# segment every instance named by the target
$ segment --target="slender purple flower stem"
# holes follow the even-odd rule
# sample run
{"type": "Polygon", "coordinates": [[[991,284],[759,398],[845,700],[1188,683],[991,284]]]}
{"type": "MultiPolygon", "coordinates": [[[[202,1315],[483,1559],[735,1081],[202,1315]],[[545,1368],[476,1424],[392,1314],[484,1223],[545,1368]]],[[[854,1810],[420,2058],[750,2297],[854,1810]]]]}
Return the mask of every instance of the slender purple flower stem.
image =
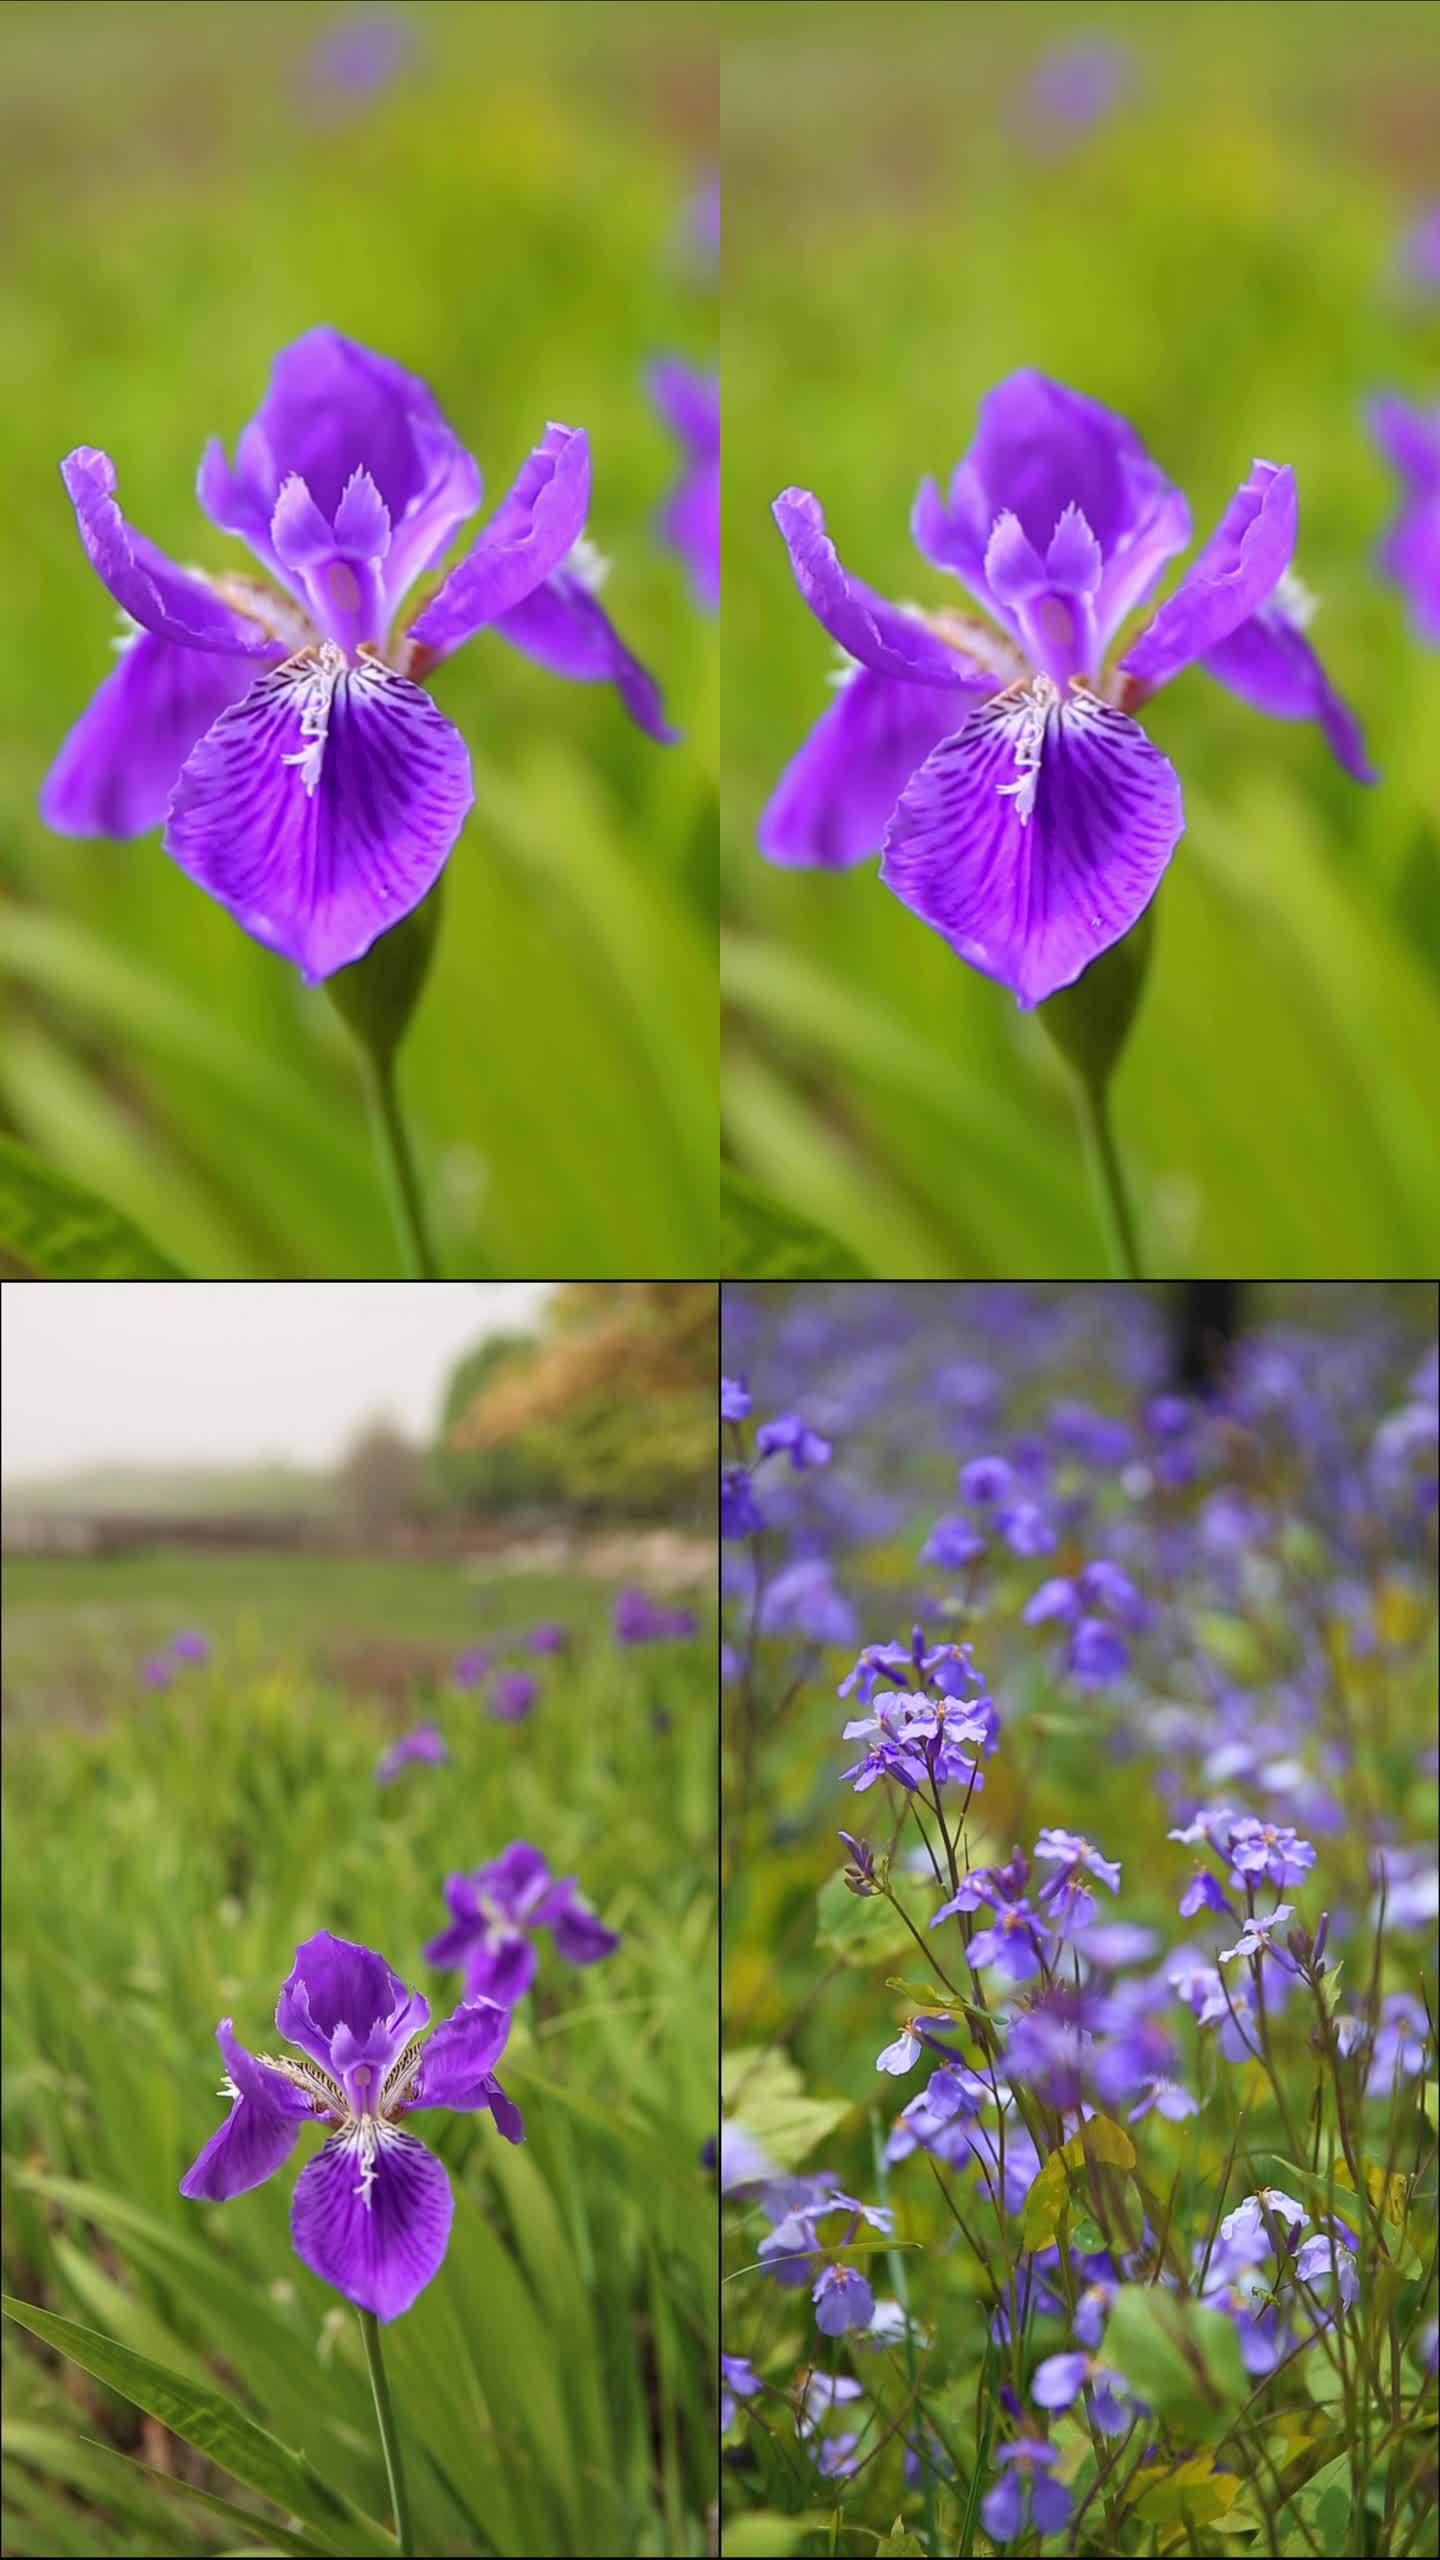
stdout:
{"type": "Polygon", "coordinates": [[[429,1238],[411,1149],[396,1091],[393,1061],[369,1057],[366,1062],[374,1137],[390,1200],[392,1215],[405,1258],[407,1277],[426,1279],[438,1277],[433,1248],[429,1238]]]}
{"type": "Polygon", "coordinates": [[[381,2346],[378,2321],[374,2313],[361,2309],[358,2313],[366,2355],[400,2552],[406,2560],[413,2560],[414,2550],[401,2458],[381,2346]]]}

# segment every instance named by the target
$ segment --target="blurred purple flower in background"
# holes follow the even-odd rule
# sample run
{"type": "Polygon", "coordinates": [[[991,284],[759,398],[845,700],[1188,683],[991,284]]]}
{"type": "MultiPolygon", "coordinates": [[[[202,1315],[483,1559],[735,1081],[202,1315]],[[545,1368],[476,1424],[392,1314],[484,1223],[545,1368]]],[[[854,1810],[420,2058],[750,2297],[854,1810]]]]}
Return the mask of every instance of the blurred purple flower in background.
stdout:
{"type": "Polygon", "coordinates": [[[1047,52],[1024,82],[1015,101],[1012,119],[1019,142],[1039,155],[1058,153],[1076,142],[1115,111],[1137,87],[1138,59],[1130,46],[1097,32],[1080,36],[1047,52]]]}
{"type": "Polygon", "coordinates": [[[491,1648],[477,1646],[464,1649],[456,1658],[451,1675],[454,1685],[463,1689],[469,1689],[478,1686],[490,1669],[494,1656],[491,1648]]]}
{"type": "Polygon", "coordinates": [[[302,111],[315,123],[339,124],[393,84],[415,64],[418,31],[414,19],[395,9],[377,7],[349,9],[332,19],[306,51],[299,66],[297,94],[302,111]]]}
{"type": "Polygon", "coordinates": [[[633,1644],[689,1637],[696,1633],[698,1621],[692,1610],[664,1608],[639,1586],[629,1586],[616,1595],[613,1611],[613,1628],[616,1639],[622,1643],[633,1644]]]}
{"type": "Polygon", "coordinates": [[[614,1953],[620,1936],[603,1925],[580,1894],[574,1877],[554,1878],[543,1853],[525,1841],[515,1841],[490,1862],[467,1873],[447,1876],[444,1890],[453,1924],[426,1944],[427,1961],[441,1967],[465,1966],[466,1999],[483,1996],[512,2005],[528,1990],[538,1964],[533,1934],[542,1927],[549,1929],[558,1953],[571,1963],[589,1964],[614,1953]]]}
{"type": "Polygon", "coordinates": [[[1403,284],[1426,296],[1440,294],[1440,198],[1423,206],[1406,226],[1400,238],[1396,253],[1396,273],[1403,284]]]}
{"type": "Polygon", "coordinates": [[[1407,595],[1415,631],[1426,643],[1440,643],[1440,406],[1429,408],[1388,393],[1372,400],[1369,413],[1372,430],[1385,456],[1400,476],[1404,492],[1400,512],[1385,538],[1380,555],[1381,568],[1407,595]]]}
{"type": "Polygon", "coordinates": [[[719,379],[672,357],[656,363],[650,374],[650,391],[661,416],[679,442],[686,457],[685,471],[665,504],[660,521],[662,537],[686,562],[698,602],[710,610],[718,609],[720,576],[719,379]]]}
{"type": "Polygon", "coordinates": [[[427,1721],[400,1737],[391,1744],[378,1762],[375,1774],[378,1783],[386,1784],[393,1780],[404,1766],[412,1762],[446,1763],[449,1757],[448,1748],[437,1726],[427,1721]]]}
{"type": "Polygon", "coordinates": [[[535,1675],[527,1671],[514,1669],[497,1673],[486,1704],[488,1713],[499,1720],[520,1721],[528,1715],[538,1695],[539,1683],[535,1675]]]}

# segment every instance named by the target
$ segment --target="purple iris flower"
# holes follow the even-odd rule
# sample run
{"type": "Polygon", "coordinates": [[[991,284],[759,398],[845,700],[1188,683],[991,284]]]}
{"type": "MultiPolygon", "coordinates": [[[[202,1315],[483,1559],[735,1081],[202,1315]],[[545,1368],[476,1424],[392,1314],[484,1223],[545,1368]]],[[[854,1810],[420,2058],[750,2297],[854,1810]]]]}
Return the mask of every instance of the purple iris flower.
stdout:
{"type": "Polygon", "coordinates": [[[448,1750],[441,1732],[432,1722],[426,1722],[398,1738],[385,1752],[377,1765],[375,1774],[378,1784],[390,1783],[409,1762],[446,1763],[449,1757],[448,1750]]]}
{"type": "Polygon", "coordinates": [[[190,1629],[178,1632],[171,1641],[170,1654],[175,1661],[188,1661],[202,1664],[208,1660],[211,1649],[208,1638],[201,1631],[190,1629]]]}
{"type": "Polygon", "coordinates": [[[141,1675],[147,1685],[157,1689],[163,1689],[169,1686],[173,1677],[174,1667],[172,1660],[168,1655],[146,1657],[141,1664],[141,1675]]]}
{"type": "Polygon", "coordinates": [[[463,1650],[456,1658],[451,1675],[454,1685],[466,1689],[477,1687],[489,1671],[493,1658],[492,1648],[472,1647],[463,1650]]]}
{"type": "Polygon", "coordinates": [[[827,1465],[832,1453],[831,1444],[815,1431],[797,1414],[783,1414],[760,1425],[756,1433],[756,1451],[762,1457],[782,1452],[788,1455],[792,1467],[798,1471],[827,1465]]]}
{"type": "Polygon", "coordinates": [[[516,1840],[495,1859],[468,1873],[448,1875],[444,1889],[453,1923],[425,1945],[426,1961],[443,1968],[465,1966],[466,1998],[486,1997],[512,2006],[529,1988],[538,1965],[533,1933],[548,1927],[558,1953],[571,1963],[588,1964],[609,1956],[621,1944],[618,1934],[604,1926],[577,1891],[574,1877],[555,1879],[542,1852],[528,1843],[516,1840]]]}
{"type": "Polygon", "coordinates": [[[628,1587],[618,1592],[614,1603],[613,1624],[616,1641],[631,1644],[694,1636],[697,1626],[695,1614],[687,1610],[662,1608],[640,1587],[628,1587]]]}
{"type": "Polygon", "coordinates": [[[1047,2476],[1045,2466],[1054,2466],[1061,2448],[1042,2439],[1017,2438],[993,2450],[993,2464],[1005,2474],[981,2501],[981,2517],[987,2534],[1002,2542],[1016,2538],[1027,2520],[1042,2537],[1060,2530],[1068,2520],[1073,2506],[1068,2488],[1047,2476]]]}
{"type": "Polygon", "coordinates": [[[233,2104],[179,2184],[187,2199],[225,2201],[264,2182],[290,2157],[302,2122],[320,2120],[334,2129],[297,2181],[291,2212],[292,2239],[306,2265],[361,2307],[387,2320],[407,2310],[444,2260],[453,2207],[448,2177],[440,2161],[397,2121],[420,2108],[490,2109],[505,2139],[523,2140],[522,2116],[492,2073],[509,2031],[510,2010],[486,1998],[464,2002],[425,2040],[431,2010],[423,1995],[409,1991],[379,1954],[322,1930],[301,1943],[277,2004],[275,2026],[306,2058],[254,2056],[236,2041],[228,2017],[215,2030],[227,2072],[221,2091],[233,2104]]]}
{"type": "Polygon", "coordinates": [[[531,1629],[528,1639],[530,1649],[534,1652],[547,1655],[562,1654],[568,1650],[570,1642],[569,1631],[558,1622],[542,1622],[531,1629]]]}
{"type": "Polygon", "coordinates": [[[316,122],[335,123],[387,88],[412,64],[417,33],[413,19],[389,9],[364,8],[348,11],[309,48],[302,65],[301,105],[316,122]]]}
{"type": "Polygon", "coordinates": [[[499,1720],[520,1721],[528,1715],[538,1695],[539,1681],[532,1672],[517,1669],[504,1671],[497,1675],[487,1703],[488,1713],[499,1720]]]}
{"type": "Polygon", "coordinates": [[[661,416],[679,442],[686,458],[683,474],[667,500],[660,519],[661,536],[686,562],[698,602],[711,611],[719,608],[720,573],[719,379],[671,357],[656,364],[650,372],[650,391],[661,416]]]}
{"type": "Polygon", "coordinates": [[[180,568],[125,522],[115,498],[116,470],[106,453],[81,445],[60,466],[89,560],[131,627],[120,658],[62,747],[42,789],[41,814],[59,833],[132,837],[164,821],[166,850],[257,939],[293,960],[312,983],[355,960],[423,898],[441,872],[473,800],[468,749],[418,681],[485,626],[560,675],[613,679],[633,717],[655,738],[669,738],[653,682],[623,648],[591,591],[583,541],[591,469],[585,432],[552,424],[467,552],[406,626],[398,618],[410,587],[435,566],[481,499],[481,475],[420,378],[329,328],[316,328],[279,353],[261,412],[240,434],[233,467],[215,438],[200,463],[198,497],[215,526],[246,541],[273,584],[230,570],[214,576],[180,568]]]}
{"type": "Polygon", "coordinates": [[[787,769],[760,822],[760,849],[779,862],[843,867],[883,846],[882,880],[974,966],[1008,985],[1027,1008],[1070,982],[1133,926],[1155,892],[1184,826],[1179,778],[1130,713],[1194,660],[1243,698],[1280,717],[1317,717],[1341,762],[1359,779],[1373,779],[1353,716],[1331,689],[1302,631],[1303,605],[1287,577],[1297,526],[1292,471],[1258,461],[1174,593],[1108,674],[1102,663],[1121,626],[1190,537],[1189,508],[1121,416],[1032,370],[1006,379],[982,403],[978,438],[943,500],[932,481],[922,485],[911,522],[917,542],[932,564],[954,574],[992,618],[990,625],[949,609],[925,613],[891,604],[842,568],[814,496],[788,489],[773,507],[805,602],[854,664],[849,680],[787,769]]]}
{"type": "Polygon", "coordinates": [[[1381,548],[1381,568],[1406,592],[1417,636],[1429,643],[1440,643],[1440,407],[1428,409],[1394,395],[1384,395],[1371,401],[1369,415],[1373,435],[1402,480],[1404,491],[1401,509],[1381,548]]]}
{"type": "Polygon", "coordinates": [[[1027,147],[1043,155],[1060,150],[1106,119],[1134,86],[1138,69],[1132,47],[1100,34],[1083,35],[1046,53],[1025,83],[1017,101],[1016,124],[1019,138],[1027,147]]]}

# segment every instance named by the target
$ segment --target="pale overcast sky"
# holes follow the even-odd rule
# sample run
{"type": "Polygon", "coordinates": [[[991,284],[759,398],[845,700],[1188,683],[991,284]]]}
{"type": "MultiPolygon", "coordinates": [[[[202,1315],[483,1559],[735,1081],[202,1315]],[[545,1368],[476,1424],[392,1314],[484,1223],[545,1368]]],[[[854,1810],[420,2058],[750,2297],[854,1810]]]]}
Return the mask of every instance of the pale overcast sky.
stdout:
{"type": "Polygon", "coordinates": [[[0,1332],[4,1478],[24,1479],[102,1464],[231,1463],[279,1459],[308,1464],[332,1462],[365,1420],[384,1415],[416,1434],[429,1434],[447,1372],[457,1355],[489,1333],[527,1329],[548,1292],[547,1283],[16,1283],[5,1284],[0,1332]]]}

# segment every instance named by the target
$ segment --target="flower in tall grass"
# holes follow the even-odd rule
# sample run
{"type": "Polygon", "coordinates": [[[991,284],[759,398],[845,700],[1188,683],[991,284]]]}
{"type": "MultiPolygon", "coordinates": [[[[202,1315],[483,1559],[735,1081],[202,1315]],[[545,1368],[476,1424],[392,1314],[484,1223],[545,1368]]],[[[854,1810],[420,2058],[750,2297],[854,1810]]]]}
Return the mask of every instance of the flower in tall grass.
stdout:
{"type": "Polygon", "coordinates": [[[330,328],[313,329],[278,354],[263,407],[240,435],[233,467],[215,438],[201,460],[197,494],[215,526],[247,542],[267,576],[183,569],[126,523],[115,497],[116,469],[105,452],[81,445],[60,466],[89,561],[126,618],[120,658],[64,744],[42,790],[42,815],[59,833],[134,836],[164,820],[166,850],[257,939],[295,961],[312,982],[354,961],[423,899],[445,864],[473,799],[468,748],[419,681],[485,627],[558,674],[613,678],[631,714],[654,738],[669,739],[654,683],[624,649],[591,590],[582,539],[591,485],[586,433],[552,424],[487,524],[408,624],[399,619],[406,597],[481,503],[481,474],[419,377],[330,328]]]}
{"type": "Polygon", "coordinates": [[[1000,2542],[1015,2539],[1027,2522],[1042,2536],[1059,2531],[1070,2518],[1072,2503],[1068,2488],[1048,2477],[1048,2469],[1060,2459],[1060,2447],[1043,2439],[1018,2437],[994,2449],[992,2462],[1004,2475],[981,2501],[981,2516],[986,2532],[1000,2542]]]}
{"type": "Polygon", "coordinates": [[[1296,535],[1296,492],[1290,468],[1258,460],[1177,588],[1115,665],[1105,667],[1112,642],[1190,536],[1189,508],[1121,416],[1033,370],[1004,380],[982,403],[978,438],[942,499],[933,481],[922,485],[911,520],[916,541],[932,565],[955,576],[987,616],[890,604],[842,567],[814,495],[793,487],[773,507],[802,595],[847,660],[843,689],[788,767],[760,822],[760,849],[777,862],[843,867],[882,847],[882,880],[973,966],[1007,984],[1026,1008],[1068,984],[1133,926],[1155,893],[1184,827],[1179,777],[1130,714],[1192,662],[1272,716],[1316,718],[1340,761],[1358,780],[1373,780],[1355,719],[1331,687],[1303,631],[1311,603],[1289,573],[1296,535]]]}
{"type": "Polygon", "coordinates": [[[621,1590],[616,1596],[613,1609],[613,1628],[616,1639],[621,1643],[634,1644],[690,1637],[696,1633],[698,1621],[692,1610],[664,1608],[640,1587],[632,1586],[621,1590]]]}
{"type": "Polygon", "coordinates": [[[470,1872],[447,1876],[443,1893],[452,1915],[451,1925],[426,1944],[427,1961],[442,1968],[464,1966],[466,1998],[486,1997],[512,2006],[528,1990],[537,1969],[536,1931],[548,1928],[557,1952],[570,1963],[589,1964],[611,1955],[621,1942],[618,1934],[604,1925],[578,1891],[574,1877],[554,1878],[542,1851],[518,1839],[492,1860],[470,1872]]]}
{"type": "Polygon", "coordinates": [[[539,1682],[534,1674],[524,1670],[512,1669],[497,1673],[487,1701],[487,1710],[491,1716],[503,1721],[520,1721],[529,1715],[539,1693],[539,1682]]]}
{"type": "Polygon", "coordinates": [[[226,2201],[262,2183],[285,2163],[305,2122],[318,2121],[333,2129],[298,2177],[290,2224],[296,2251],[311,2269],[362,2308],[388,2320],[407,2309],[441,2266],[454,2206],[446,2169],[398,2120],[421,2109],[490,2110],[507,2141],[523,2140],[522,2117],[493,2074],[511,2025],[510,2009],[488,1998],[467,1999],[426,2038],[431,2013],[424,1995],[410,1992],[379,1954],[322,1929],[299,1945],[274,2014],[279,2033],[305,2057],[253,2055],[237,2041],[229,2017],[216,2027],[232,2107],[181,2180],[180,2193],[194,2200],[226,2201]]]}
{"type": "Polygon", "coordinates": [[[403,1767],[412,1762],[445,1763],[450,1756],[440,1728],[427,1721],[399,1737],[386,1750],[377,1764],[375,1773],[378,1784],[387,1784],[397,1777],[403,1767]]]}
{"type": "Polygon", "coordinates": [[[697,600],[711,612],[719,608],[720,576],[719,379],[672,357],[655,364],[650,373],[650,390],[659,413],[680,444],[686,458],[682,475],[666,502],[660,520],[662,537],[686,563],[697,600]]]}
{"type": "Polygon", "coordinates": [[[1382,570],[1405,591],[1417,635],[1428,643],[1440,643],[1440,407],[1429,408],[1388,393],[1370,402],[1371,429],[1385,456],[1400,477],[1404,491],[1400,510],[1384,541],[1380,555],[1382,570]]]}
{"type": "Polygon", "coordinates": [[[492,1648],[475,1646],[463,1649],[456,1657],[451,1674],[453,1685],[463,1689],[477,1688],[489,1672],[494,1657],[492,1648]]]}

